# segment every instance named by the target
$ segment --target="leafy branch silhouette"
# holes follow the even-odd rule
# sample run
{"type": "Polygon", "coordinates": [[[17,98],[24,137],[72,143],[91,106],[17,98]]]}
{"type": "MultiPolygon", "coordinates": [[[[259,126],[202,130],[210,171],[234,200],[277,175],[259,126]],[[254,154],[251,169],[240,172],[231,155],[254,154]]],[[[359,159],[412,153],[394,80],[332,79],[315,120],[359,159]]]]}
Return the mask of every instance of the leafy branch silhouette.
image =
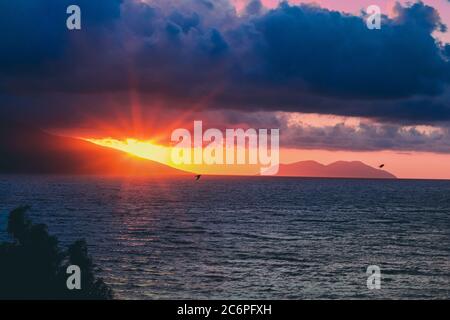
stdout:
{"type": "Polygon", "coordinates": [[[70,245],[67,250],[61,250],[58,245],[58,239],[54,236],[49,235],[46,224],[35,224],[28,218],[27,213],[29,206],[22,206],[10,212],[6,231],[12,238],[12,242],[0,242],[0,299],[55,299],[68,300],[72,299],[87,300],[106,300],[113,299],[113,291],[103,280],[95,276],[93,260],[88,253],[86,240],[79,240],[70,245]],[[81,290],[68,290],[66,283],[67,279],[70,275],[66,274],[67,266],[76,265],[81,269],[81,290]]]}

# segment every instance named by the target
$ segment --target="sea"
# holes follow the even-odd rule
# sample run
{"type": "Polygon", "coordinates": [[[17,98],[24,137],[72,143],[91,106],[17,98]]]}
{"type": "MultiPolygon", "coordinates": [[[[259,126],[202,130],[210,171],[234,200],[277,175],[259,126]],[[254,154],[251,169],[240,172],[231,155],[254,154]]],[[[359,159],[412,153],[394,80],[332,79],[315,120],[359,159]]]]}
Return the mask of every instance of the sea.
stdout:
{"type": "Polygon", "coordinates": [[[57,236],[63,248],[78,239],[86,239],[99,276],[113,288],[116,298],[123,299],[413,299],[450,299],[450,181],[412,180],[320,179],[263,177],[202,177],[198,182],[193,178],[159,179],[64,176],[10,176],[0,176],[0,240],[7,240],[6,227],[8,212],[20,205],[31,205],[30,216],[34,222],[47,224],[50,234],[57,236]],[[379,269],[379,286],[373,287],[372,274],[366,272],[371,265],[379,269]]]}

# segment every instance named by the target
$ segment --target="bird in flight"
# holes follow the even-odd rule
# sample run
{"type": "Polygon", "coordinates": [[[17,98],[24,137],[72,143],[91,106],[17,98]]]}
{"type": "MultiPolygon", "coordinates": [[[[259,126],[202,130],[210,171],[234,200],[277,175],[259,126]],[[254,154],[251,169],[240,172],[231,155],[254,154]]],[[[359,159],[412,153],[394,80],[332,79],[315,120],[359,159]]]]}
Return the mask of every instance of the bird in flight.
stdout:
{"type": "Polygon", "coordinates": [[[380,169],[384,167],[386,165],[382,164],[379,166],[380,169]]]}
{"type": "Polygon", "coordinates": [[[196,181],[200,180],[201,176],[202,175],[196,175],[195,177],[196,181]]]}

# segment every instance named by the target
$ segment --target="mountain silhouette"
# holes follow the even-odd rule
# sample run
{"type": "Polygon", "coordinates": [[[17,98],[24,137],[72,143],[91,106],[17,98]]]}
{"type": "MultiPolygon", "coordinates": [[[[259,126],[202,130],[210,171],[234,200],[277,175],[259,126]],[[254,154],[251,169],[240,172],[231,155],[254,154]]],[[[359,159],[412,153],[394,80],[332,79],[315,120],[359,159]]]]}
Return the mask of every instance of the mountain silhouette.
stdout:
{"type": "Polygon", "coordinates": [[[345,161],[339,161],[326,165],[321,164],[315,161],[303,161],[290,164],[281,164],[279,169],[278,176],[309,177],[345,178],[356,178],[389,179],[395,179],[396,177],[392,174],[384,170],[376,169],[365,164],[359,161],[353,161],[349,162],[345,161]]]}
{"type": "Polygon", "coordinates": [[[175,176],[191,174],[153,161],[136,157],[123,152],[104,147],[79,139],[58,136],[47,133],[41,130],[14,123],[0,123],[0,173],[13,174],[68,174],[146,176],[175,176]]]}

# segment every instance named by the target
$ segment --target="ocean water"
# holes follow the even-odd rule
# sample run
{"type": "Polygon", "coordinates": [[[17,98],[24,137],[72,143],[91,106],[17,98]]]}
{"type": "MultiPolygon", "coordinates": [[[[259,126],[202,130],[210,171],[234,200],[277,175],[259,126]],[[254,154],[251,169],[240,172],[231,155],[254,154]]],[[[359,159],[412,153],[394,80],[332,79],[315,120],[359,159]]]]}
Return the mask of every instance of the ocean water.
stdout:
{"type": "Polygon", "coordinates": [[[35,222],[47,223],[51,234],[57,235],[63,246],[76,239],[85,238],[101,276],[115,291],[117,298],[128,299],[334,299],[425,299],[450,298],[450,181],[442,181],[267,178],[220,178],[204,177],[198,182],[187,178],[172,180],[116,179],[112,178],[55,176],[0,176],[0,238],[4,240],[7,212],[18,205],[31,204],[30,215],[35,222]],[[381,267],[381,290],[368,290],[366,269],[370,264],[381,267]]]}

